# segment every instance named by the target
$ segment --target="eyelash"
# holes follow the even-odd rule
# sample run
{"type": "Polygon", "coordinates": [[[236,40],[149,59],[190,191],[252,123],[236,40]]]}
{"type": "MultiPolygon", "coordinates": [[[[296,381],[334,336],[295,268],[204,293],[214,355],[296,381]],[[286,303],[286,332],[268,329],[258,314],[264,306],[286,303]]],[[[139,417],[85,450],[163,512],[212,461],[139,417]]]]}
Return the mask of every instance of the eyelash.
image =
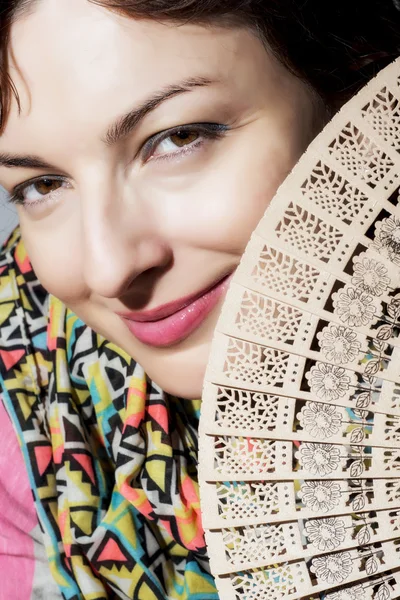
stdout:
{"type": "MultiPolygon", "coordinates": [[[[159,144],[178,133],[195,133],[201,135],[203,139],[214,140],[219,139],[228,131],[228,126],[216,123],[195,123],[191,124],[178,126],[171,129],[160,132],[150,137],[142,146],[136,156],[141,154],[144,162],[152,160],[171,160],[178,156],[187,154],[203,144],[203,142],[195,140],[186,146],[182,146],[177,152],[166,153],[152,158],[153,153],[159,144]]],[[[29,204],[31,206],[45,202],[45,198],[50,198],[57,193],[59,188],[43,196],[43,199],[26,202],[22,196],[28,188],[38,182],[48,179],[52,181],[67,181],[64,177],[57,175],[44,175],[29,180],[16,186],[8,200],[9,203],[21,205],[29,204]]]]}

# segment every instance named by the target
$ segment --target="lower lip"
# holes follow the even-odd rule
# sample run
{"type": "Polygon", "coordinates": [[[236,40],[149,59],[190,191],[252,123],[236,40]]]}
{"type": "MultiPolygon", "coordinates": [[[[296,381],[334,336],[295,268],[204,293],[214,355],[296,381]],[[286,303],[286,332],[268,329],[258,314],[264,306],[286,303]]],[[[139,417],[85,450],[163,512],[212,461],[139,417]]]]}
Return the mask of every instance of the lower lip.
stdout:
{"type": "Polygon", "coordinates": [[[225,292],[228,286],[231,277],[226,277],[217,285],[202,296],[175,313],[163,319],[156,321],[148,322],[142,322],[134,321],[123,318],[132,334],[141,342],[147,345],[158,347],[166,347],[177,343],[188,337],[201,324],[216,305],[225,292]]]}

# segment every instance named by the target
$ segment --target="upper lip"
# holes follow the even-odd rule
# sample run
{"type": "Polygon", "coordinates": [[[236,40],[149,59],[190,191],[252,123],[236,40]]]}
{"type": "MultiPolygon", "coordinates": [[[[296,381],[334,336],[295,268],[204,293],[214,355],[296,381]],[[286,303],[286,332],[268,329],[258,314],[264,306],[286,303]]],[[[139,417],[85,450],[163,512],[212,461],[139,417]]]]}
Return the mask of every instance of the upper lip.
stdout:
{"type": "Polygon", "coordinates": [[[229,273],[219,278],[206,288],[196,293],[165,304],[150,310],[129,312],[129,313],[117,311],[118,315],[125,319],[138,322],[154,322],[168,317],[189,305],[201,297],[219,284],[231,274],[229,273]]]}

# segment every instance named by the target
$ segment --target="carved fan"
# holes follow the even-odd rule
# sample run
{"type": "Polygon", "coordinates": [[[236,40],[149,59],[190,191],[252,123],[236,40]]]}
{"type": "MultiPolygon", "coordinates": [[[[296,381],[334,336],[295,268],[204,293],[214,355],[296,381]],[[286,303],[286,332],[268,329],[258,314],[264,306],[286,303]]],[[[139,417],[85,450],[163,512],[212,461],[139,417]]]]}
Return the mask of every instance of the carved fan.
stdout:
{"type": "Polygon", "coordinates": [[[221,600],[271,600],[307,598],[313,600],[383,600],[400,597],[400,103],[400,58],[377,76],[339,112],[314,141],[278,191],[250,241],[228,291],[214,338],[204,386],[200,432],[199,472],[203,520],[212,572],[216,580],[221,600]]]}

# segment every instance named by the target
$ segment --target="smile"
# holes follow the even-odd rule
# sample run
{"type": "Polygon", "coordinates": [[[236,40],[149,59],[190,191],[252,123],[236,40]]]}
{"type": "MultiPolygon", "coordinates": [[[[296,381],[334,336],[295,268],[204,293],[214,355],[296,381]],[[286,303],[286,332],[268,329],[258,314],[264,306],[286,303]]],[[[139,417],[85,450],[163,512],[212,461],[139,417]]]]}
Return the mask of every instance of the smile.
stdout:
{"type": "Polygon", "coordinates": [[[198,328],[225,293],[232,275],[228,274],[211,287],[194,296],[184,298],[164,305],[150,311],[137,312],[128,314],[118,313],[124,321],[131,332],[140,342],[153,347],[167,347],[182,341],[198,328]]]}

